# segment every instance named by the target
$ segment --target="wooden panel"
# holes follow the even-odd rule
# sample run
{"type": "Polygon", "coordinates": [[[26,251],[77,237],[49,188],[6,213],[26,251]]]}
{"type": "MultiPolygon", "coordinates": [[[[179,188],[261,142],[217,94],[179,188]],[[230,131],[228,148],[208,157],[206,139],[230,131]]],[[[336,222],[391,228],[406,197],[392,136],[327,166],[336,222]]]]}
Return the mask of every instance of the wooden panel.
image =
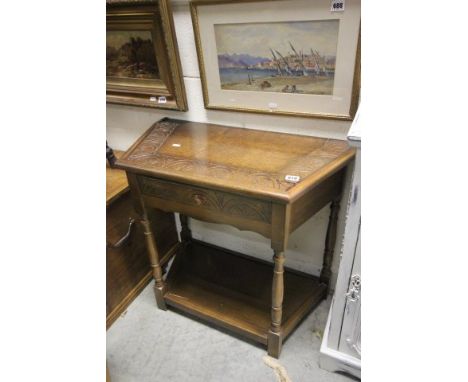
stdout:
{"type": "Polygon", "coordinates": [[[148,206],[165,211],[175,211],[203,221],[215,223],[229,224],[241,230],[247,230],[257,232],[266,237],[271,237],[271,203],[254,199],[250,199],[237,195],[164,181],[157,179],[138,176],[143,199],[148,206]]]}
{"type": "MultiPolygon", "coordinates": [[[[128,295],[133,294],[135,298],[138,291],[133,290],[144,278],[148,283],[151,270],[145,248],[142,231],[140,225],[135,225],[131,240],[128,245],[118,249],[107,248],[106,253],[106,286],[107,284],[106,306],[107,316],[112,316],[113,321],[119,316],[112,312],[120,305],[123,300],[129,300],[128,295]]],[[[109,243],[115,243],[126,233],[130,217],[136,217],[130,202],[129,194],[127,193],[114,202],[107,210],[107,223],[106,238],[109,243]]],[[[145,284],[140,286],[144,288],[145,284]]],[[[123,310],[121,306],[119,310],[123,310]]]]}
{"type": "Polygon", "coordinates": [[[174,201],[192,206],[196,206],[204,209],[236,217],[267,223],[271,223],[271,203],[228,193],[217,191],[175,183],[147,177],[139,177],[141,191],[143,195],[153,196],[170,201],[174,201]]]}
{"type": "Polygon", "coordinates": [[[289,237],[289,229],[291,218],[291,204],[284,205],[275,203],[272,210],[272,227],[271,242],[271,246],[274,251],[284,252],[286,249],[289,237]]]}
{"type": "Polygon", "coordinates": [[[291,212],[291,221],[289,229],[289,232],[292,232],[315,214],[327,204],[335,198],[339,197],[341,193],[345,173],[345,169],[343,169],[328,178],[318,185],[308,191],[297,200],[292,203],[291,212]]]}
{"type": "MultiPolygon", "coordinates": [[[[111,325],[148,283],[151,278],[151,269],[145,245],[141,224],[136,224],[129,243],[121,248],[106,248],[106,298],[107,328],[111,325]]],[[[127,231],[130,217],[136,218],[137,216],[133,209],[130,194],[126,193],[115,200],[108,206],[106,215],[107,221],[106,238],[108,242],[112,244],[118,241],[127,231]]],[[[151,220],[154,232],[158,239],[158,248],[161,254],[167,254],[174,251],[173,247],[178,243],[176,228],[173,214],[165,213],[161,211],[151,211],[151,220]]],[[[168,262],[167,255],[163,261],[168,262]]]]}
{"type": "Polygon", "coordinates": [[[205,187],[240,193],[258,198],[287,202],[297,198],[310,187],[318,183],[332,172],[336,172],[352,159],[354,152],[345,141],[271,132],[176,120],[165,118],[154,125],[117,161],[117,165],[128,171],[205,187]],[[285,175],[295,175],[300,177],[299,183],[293,184],[285,181],[285,175]]]}
{"type": "Polygon", "coordinates": [[[166,200],[153,197],[143,197],[144,202],[147,206],[163,210],[164,211],[174,211],[194,218],[200,220],[213,223],[227,224],[237,228],[240,230],[246,230],[256,232],[268,238],[271,236],[271,225],[264,223],[257,222],[246,219],[238,218],[223,214],[217,213],[197,207],[175,202],[171,202],[166,200]]]}
{"type": "Polygon", "coordinates": [[[160,252],[161,259],[163,259],[166,253],[172,250],[173,246],[178,243],[178,238],[174,214],[154,209],[149,209],[149,216],[151,223],[152,231],[156,239],[157,243],[156,243],[159,254],[160,252]]]}
{"type": "MultiPolygon", "coordinates": [[[[234,331],[253,340],[266,344],[270,321],[272,264],[201,242],[194,241],[185,254],[177,255],[174,266],[168,276],[168,290],[165,296],[167,304],[199,317],[211,323],[234,331]]],[[[297,323],[313,306],[324,298],[326,288],[318,283],[318,278],[288,270],[285,274],[285,294],[283,308],[284,335],[288,335],[297,323]]]]}

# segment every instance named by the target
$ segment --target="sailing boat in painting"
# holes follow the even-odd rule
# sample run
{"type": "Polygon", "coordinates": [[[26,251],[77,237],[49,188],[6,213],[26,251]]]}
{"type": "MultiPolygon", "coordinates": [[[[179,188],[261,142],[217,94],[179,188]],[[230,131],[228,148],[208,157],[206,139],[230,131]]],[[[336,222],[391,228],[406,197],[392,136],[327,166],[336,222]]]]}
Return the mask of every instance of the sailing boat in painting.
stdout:
{"type": "Polygon", "coordinates": [[[339,20],[320,20],[318,21],[215,25],[215,31],[218,55],[218,60],[221,88],[227,90],[258,91],[328,95],[333,93],[339,20]]]}

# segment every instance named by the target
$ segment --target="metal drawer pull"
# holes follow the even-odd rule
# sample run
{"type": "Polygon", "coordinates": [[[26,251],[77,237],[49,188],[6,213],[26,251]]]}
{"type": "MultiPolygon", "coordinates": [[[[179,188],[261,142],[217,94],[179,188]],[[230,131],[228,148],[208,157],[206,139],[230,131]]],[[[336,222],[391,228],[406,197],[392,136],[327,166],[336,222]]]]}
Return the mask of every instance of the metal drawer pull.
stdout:
{"type": "Polygon", "coordinates": [[[349,301],[354,302],[355,302],[360,299],[361,283],[361,279],[359,274],[356,274],[351,277],[351,281],[349,290],[346,294],[347,297],[349,301]]]}
{"type": "Polygon", "coordinates": [[[133,227],[136,221],[135,219],[131,218],[130,217],[128,229],[125,235],[121,238],[114,244],[110,244],[109,242],[106,243],[106,247],[108,248],[117,249],[115,248],[120,248],[127,244],[131,235],[133,227]]]}

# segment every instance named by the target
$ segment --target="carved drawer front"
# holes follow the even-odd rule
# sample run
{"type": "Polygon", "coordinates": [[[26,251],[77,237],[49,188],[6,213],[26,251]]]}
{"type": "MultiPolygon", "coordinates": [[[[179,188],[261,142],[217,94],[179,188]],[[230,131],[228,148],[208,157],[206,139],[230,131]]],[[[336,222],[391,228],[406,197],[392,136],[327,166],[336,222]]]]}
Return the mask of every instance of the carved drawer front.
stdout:
{"type": "Polygon", "coordinates": [[[176,183],[149,177],[141,176],[139,178],[140,189],[143,195],[180,203],[205,209],[240,218],[267,223],[271,223],[271,203],[245,197],[229,193],[176,183]]]}

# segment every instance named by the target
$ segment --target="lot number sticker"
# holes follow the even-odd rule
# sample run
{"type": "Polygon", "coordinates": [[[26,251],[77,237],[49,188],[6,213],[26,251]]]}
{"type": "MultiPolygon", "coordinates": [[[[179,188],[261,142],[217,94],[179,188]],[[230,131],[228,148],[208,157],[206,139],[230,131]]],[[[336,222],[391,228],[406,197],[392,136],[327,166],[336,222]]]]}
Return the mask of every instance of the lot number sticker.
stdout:
{"type": "Polygon", "coordinates": [[[339,12],[344,11],[345,7],[345,0],[332,0],[331,5],[331,11],[334,12],[339,12]]]}

